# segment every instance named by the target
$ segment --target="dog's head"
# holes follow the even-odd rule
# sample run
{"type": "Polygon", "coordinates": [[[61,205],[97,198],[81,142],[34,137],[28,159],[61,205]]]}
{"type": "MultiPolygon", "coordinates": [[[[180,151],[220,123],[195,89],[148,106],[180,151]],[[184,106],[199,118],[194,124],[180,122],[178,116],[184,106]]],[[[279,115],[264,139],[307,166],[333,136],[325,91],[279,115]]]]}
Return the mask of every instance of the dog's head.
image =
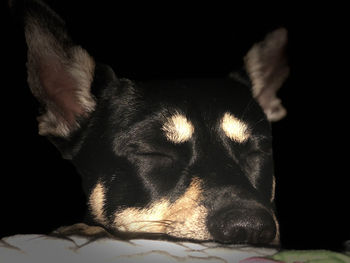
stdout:
{"type": "Polygon", "coordinates": [[[165,81],[150,81],[139,83],[117,77],[110,67],[98,63],[81,47],[73,43],[66,30],[64,21],[40,1],[25,1],[24,12],[25,35],[28,48],[28,83],[34,95],[43,105],[42,114],[39,118],[39,133],[48,137],[57,147],[65,158],[73,162],[82,176],[85,190],[88,196],[89,211],[93,220],[111,231],[131,233],[149,233],[164,234],[172,237],[236,243],[269,244],[278,242],[279,236],[278,225],[274,210],[274,191],[275,185],[271,144],[270,121],[280,120],[286,113],[276,93],[289,73],[284,54],[286,42],[286,29],[279,29],[269,34],[262,42],[255,44],[244,58],[245,71],[234,73],[225,79],[192,79],[165,81]]]}

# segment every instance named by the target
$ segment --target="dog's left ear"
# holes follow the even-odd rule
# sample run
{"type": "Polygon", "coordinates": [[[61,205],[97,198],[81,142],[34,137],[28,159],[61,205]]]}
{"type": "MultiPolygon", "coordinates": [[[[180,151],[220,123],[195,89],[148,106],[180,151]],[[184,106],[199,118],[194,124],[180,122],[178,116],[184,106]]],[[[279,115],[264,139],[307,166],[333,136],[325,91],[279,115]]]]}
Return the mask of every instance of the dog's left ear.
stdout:
{"type": "Polygon", "coordinates": [[[95,108],[96,103],[90,91],[95,68],[95,63],[92,57],[82,48],[74,43],[69,36],[65,27],[65,22],[43,2],[39,0],[24,0],[22,6],[24,20],[25,36],[28,47],[27,65],[28,83],[32,92],[42,105],[44,109],[43,114],[38,118],[39,124],[39,134],[44,135],[66,138],[79,128],[80,122],[88,117],[95,108]]]}
{"type": "Polygon", "coordinates": [[[282,106],[281,101],[276,95],[276,94],[289,74],[289,67],[287,63],[286,53],[287,37],[287,30],[284,28],[280,28],[267,35],[263,41],[256,44],[252,47],[244,58],[245,68],[251,80],[253,97],[256,99],[263,109],[269,121],[277,121],[286,116],[286,109],[282,106]]]}

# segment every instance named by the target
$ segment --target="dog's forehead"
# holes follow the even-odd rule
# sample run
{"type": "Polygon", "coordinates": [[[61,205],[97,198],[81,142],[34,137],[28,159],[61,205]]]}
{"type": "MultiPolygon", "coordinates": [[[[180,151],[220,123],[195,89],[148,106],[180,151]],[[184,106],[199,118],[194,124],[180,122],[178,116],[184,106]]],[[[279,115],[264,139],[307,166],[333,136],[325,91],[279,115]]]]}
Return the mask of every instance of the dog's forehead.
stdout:
{"type": "Polygon", "coordinates": [[[148,102],[152,103],[156,101],[161,101],[164,106],[167,102],[169,105],[176,105],[176,107],[195,107],[203,112],[210,110],[216,110],[218,111],[223,109],[231,111],[235,114],[238,114],[243,111],[252,98],[250,87],[243,84],[230,78],[211,78],[207,79],[189,79],[167,80],[161,80],[141,82],[138,86],[142,89],[143,95],[151,99],[148,102]]]}
{"type": "MultiPolygon", "coordinates": [[[[169,141],[176,144],[181,144],[188,141],[195,136],[201,134],[205,136],[216,136],[223,135],[238,143],[243,143],[252,135],[250,127],[254,127],[253,132],[259,134],[269,132],[269,128],[264,127],[268,123],[262,110],[258,104],[253,98],[249,86],[228,78],[224,79],[196,79],[162,80],[139,82],[132,85],[134,99],[130,102],[128,98],[131,92],[125,92],[127,98],[119,103],[114,103],[116,109],[122,105],[122,110],[117,110],[114,115],[117,120],[118,126],[110,130],[121,130],[132,137],[141,139],[158,137],[160,133],[169,141]],[[254,124],[264,125],[262,131],[254,124]],[[119,121],[121,115],[123,122],[119,121]]],[[[118,139],[120,134],[117,132],[118,139]]],[[[120,145],[120,139],[117,144],[120,145]]]]}

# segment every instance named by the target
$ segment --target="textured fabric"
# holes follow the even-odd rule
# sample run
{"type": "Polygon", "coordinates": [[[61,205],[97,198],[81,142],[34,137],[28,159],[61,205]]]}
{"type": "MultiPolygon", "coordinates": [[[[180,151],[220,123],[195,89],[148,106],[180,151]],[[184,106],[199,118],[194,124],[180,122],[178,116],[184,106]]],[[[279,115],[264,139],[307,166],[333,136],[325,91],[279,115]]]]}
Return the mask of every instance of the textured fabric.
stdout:
{"type": "Polygon", "coordinates": [[[273,249],[261,248],[255,248],[244,246],[227,246],[215,243],[206,243],[174,242],[136,239],[128,241],[124,241],[108,238],[103,238],[93,241],[77,236],[71,236],[66,239],[53,237],[42,235],[17,235],[8,237],[2,239],[0,243],[0,262],[14,262],[18,263],[47,262],[51,263],[60,262],[83,262],[87,263],[92,262],[104,263],[121,262],[125,263],[134,262],[149,262],[153,263],[162,262],[239,262],[244,259],[251,257],[262,257],[275,254],[277,251],[273,249]]]}
{"type": "Polygon", "coordinates": [[[71,235],[67,238],[60,238],[44,235],[16,235],[0,239],[0,263],[35,263],[39,263],[43,262],[54,263],[58,262],[63,263],[67,262],[74,263],[81,262],[88,263],[92,262],[105,263],[113,263],[118,262],[127,263],[148,262],[153,263],[162,262],[196,262],[251,263],[320,263],[350,263],[350,257],[345,254],[324,250],[312,250],[308,251],[292,250],[283,251],[279,252],[274,249],[243,246],[224,245],[216,243],[202,243],[176,242],[136,239],[128,241],[124,241],[111,238],[102,238],[92,241],[88,238],[71,235]]]}
{"type": "Polygon", "coordinates": [[[308,263],[326,263],[330,262],[335,263],[350,263],[350,257],[344,254],[326,250],[311,250],[307,251],[303,250],[292,250],[288,251],[283,251],[278,253],[272,257],[273,259],[278,260],[282,262],[289,263],[299,262],[308,263]]]}

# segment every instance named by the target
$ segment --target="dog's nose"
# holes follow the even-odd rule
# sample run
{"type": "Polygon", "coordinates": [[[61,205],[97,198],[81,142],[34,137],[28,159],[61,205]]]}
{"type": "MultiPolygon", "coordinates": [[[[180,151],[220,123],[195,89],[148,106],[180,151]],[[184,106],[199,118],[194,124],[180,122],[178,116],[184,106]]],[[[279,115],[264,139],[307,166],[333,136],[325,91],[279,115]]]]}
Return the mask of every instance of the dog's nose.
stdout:
{"type": "Polygon", "coordinates": [[[209,216],[207,223],[208,229],[214,240],[225,243],[262,245],[271,243],[274,239],[276,235],[276,224],[274,219],[270,213],[266,210],[261,208],[231,208],[227,209],[222,209],[209,216]]]}

